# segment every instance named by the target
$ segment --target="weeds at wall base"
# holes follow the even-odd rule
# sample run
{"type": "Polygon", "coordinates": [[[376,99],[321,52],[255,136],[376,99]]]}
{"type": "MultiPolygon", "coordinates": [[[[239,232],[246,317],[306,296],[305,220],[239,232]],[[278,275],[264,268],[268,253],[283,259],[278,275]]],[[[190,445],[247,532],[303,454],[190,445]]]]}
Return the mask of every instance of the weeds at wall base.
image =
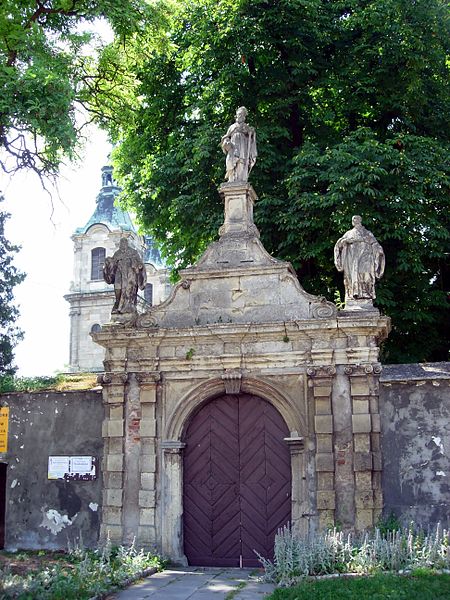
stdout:
{"type": "Polygon", "coordinates": [[[163,568],[163,561],[158,557],[137,549],[133,545],[129,548],[119,547],[113,547],[108,540],[103,548],[94,551],[81,548],[70,549],[60,565],[57,560],[36,571],[23,575],[14,574],[6,570],[0,573],[0,600],[14,599],[19,600],[62,600],[100,600],[109,592],[125,587],[137,579],[148,575],[163,568]]]}

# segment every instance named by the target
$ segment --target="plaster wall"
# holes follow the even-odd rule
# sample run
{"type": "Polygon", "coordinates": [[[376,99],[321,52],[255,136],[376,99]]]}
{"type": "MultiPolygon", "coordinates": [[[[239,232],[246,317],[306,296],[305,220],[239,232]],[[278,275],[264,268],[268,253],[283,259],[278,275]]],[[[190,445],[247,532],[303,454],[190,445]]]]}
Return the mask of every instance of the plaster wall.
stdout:
{"type": "Polygon", "coordinates": [[[103,449],[101,426],[103,415],[101,391],[82,391],[78,392],[46,392],[23,394],[4,394],[0,396],[1,405],[10,408],[8,451],[0,455],[0,461],[7,464],[5,546],[7,550],[26,549],[56,549],[67,548],[68,541],[80,541],[88,546],[95,546],[98,540],[101,505],[102,476],[100,468],[96,481],[78,481],[48,480],[48,456],[95,456],[100,466],[103,449]]]}
{"type": "Polygon", "coordinates": [[[410,521],[425,528],[439,522],[447,529],[450,525],[450,362],[419,365],[387,365],[383,371],[380,389],[380,404],[383,462],[382,484],[384,496],[384,513],[386,517],[394,513],[406,526],[410,521]]]}

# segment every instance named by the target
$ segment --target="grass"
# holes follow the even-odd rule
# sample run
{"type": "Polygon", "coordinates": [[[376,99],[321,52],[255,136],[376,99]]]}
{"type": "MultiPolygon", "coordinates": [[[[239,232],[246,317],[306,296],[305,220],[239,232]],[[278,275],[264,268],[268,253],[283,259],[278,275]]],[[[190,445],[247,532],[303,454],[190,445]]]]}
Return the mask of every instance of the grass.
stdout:
{"type": "Polygon", "coordinates": [[[78,373],[76,374],[59,374],[52,376],[26,377],[18,377],[6,375],[0,377],[0,393],[21,392],[52,391],[70,391],[91,389],[97,386],[97,374],[89,373],[78,373]]]}
{"type": "Polygon", "coordinates": [[[227,594],[224,599],[225,600],[233,600],[238,593],[244,588],[246,587],[247,583],[248,582],[240,582],[234,589],[227,593],[227,594]]]}
{"type": "Polygon", "coordinates": [[[436,574],[429,572],[413,574],[406,576],[387,574],[379,574],[369,577],[357,577],[347,578],[341,577],[333,579],[315,580],[306,580],[293,588],[275,590],[266,600],[450,600],[450,575],[444,574],[436,574]]]}

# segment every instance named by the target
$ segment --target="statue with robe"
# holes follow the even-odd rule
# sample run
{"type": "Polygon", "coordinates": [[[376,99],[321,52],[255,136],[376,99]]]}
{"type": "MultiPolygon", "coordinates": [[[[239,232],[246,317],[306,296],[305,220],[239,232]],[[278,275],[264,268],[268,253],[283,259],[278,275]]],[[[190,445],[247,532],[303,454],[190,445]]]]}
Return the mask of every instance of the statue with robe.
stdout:
{"type": "Polygon", "coordinates": [[[239,107],[236,113],[236,122],[228,128],[227,133],[221,138],[221,146],[226,156],[226,179],[230,182],[244,182],[248,181],[248,176],[256,161],[257,154],[255,129],[245,122],[248,112],[245,107],[239,107]]]}
{"type": "Polygon", "coordinates": [[[130,247],[126,238],[121,238],[119,248],[112,257],[106,258],[103,270],[104,280],[109,284],[114,284],[115,298],[115,302],[112,310],[112,314],[134,314],[138,311],[136,310],[138,289],[144,290],[146,282],[146,271],[145,266],[138,252],[134,248],[130,247]]]}
{"type": "Polygon", "coordinates": [[[337,242],[334,249],[334,259],[337,270],[344,273],[344,279],[346,303],[359,300],[371,302],[375,297],[375,282],[383,276],[385,264],[385,256],[382,248],[373,234],[364,227],[360,216],[353,216],[352,220],[353,228],[345,233],[337,242]]]}

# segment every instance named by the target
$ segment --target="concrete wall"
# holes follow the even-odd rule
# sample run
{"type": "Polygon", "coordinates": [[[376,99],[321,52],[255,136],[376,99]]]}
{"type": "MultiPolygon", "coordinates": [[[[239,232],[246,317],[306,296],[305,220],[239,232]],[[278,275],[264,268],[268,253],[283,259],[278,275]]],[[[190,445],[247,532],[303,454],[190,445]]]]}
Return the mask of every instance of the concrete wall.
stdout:
{"type": "Polygon", "coordinates": [[[389,365],[384,367],[380,387],[380,405],[383,461],[382,484],[384,496],[384,515],[395,514],[405,524],[412,522],[425,527],[441,522],[447,529],[450,524],[450,362],[418,365],[389,365]]]}
{"type": "Polygon", "coordinates": [[[67,548],[67,543],[82,538],[84,545],[95,546],[98,540],[102,486],[101,471],[96,481],[78,481],[48,480],[48,455],[91,455],[97,458],[100,466],[103,449],[101,430],[103,415],[101,391],[82,391],[76,392],[13,394],[0,395],[0,405],[10,407],[8,451],[0,455],[0,462],[7,462],[5,549],[67,548]]]}

